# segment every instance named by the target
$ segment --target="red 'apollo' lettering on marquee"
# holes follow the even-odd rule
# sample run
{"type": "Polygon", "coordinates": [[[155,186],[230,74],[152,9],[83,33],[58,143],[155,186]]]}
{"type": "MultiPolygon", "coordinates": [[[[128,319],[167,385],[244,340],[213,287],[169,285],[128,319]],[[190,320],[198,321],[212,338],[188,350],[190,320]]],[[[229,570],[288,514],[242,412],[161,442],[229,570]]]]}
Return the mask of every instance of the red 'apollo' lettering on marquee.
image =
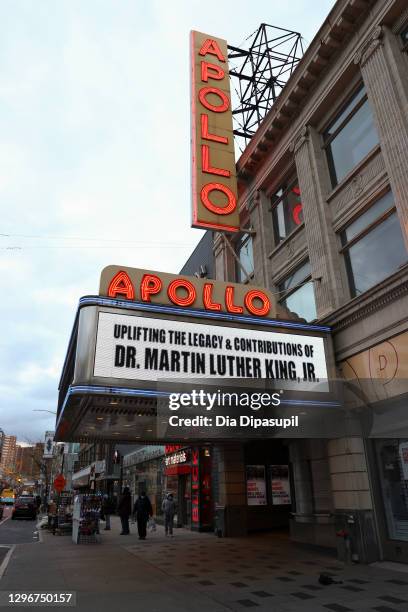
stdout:
{"type": "Polygon", "coordinates": [[[226,112],[229,108],[230,101],[227,95],[221,90],[217,88],[213,87],[202,87],[199,92],[199,99],[202,105],[209,110],[218,113],[222,113],[226,112]],[[214,104],[208,101],[207,97],[210,93],[216,96],[221,100],[221,104],[214,104]]]}
{"type": "Polygon", "coordinates": [[[201,199],[205,207],[212,212],[218,215],[227,215],[234,211],[237,204],[236,199],[234,195],[230,189],[226,186],[220,183],[209,183],[203,187],[201,191],[201,199]],[[228,203],[227,206],[223,207],[218,206],[211,202],[209,198],[210,193],[214,191],[219,191],[223,193],[227,196],[228,203]]]}
{"type": "Polygon", "coordinates": [[[227,311],[231,313],[242,314],[243,312],[243,308],[234,304],[234,287],[230,286],[227,286],[225,292],[225,300],[227,311]]]}
{"type": "Polygon", "coordinates": [[[204,82],[208,82],[208,79],[221,80],[225,77],[225,71],[221,67],[211,63],[202,60],[201,65],[201,80],[204,82]]]}
{"type": "Polygon", "coordinates": [[[132,283],[128,275],[125,271],[119,271],[112,279],[109,285],[108,290],[108,296],[114,298],[118,295],[125,296],[127,299],[132,300],[134,299],[134,288],[132,283]]]}
{"type": "Polygon", "coordinates": [[[271,305],[268,297],[263,291],[254,289],[256,290],[251,290],[245,295],[244,302],[247,309],[250,313],[259,316],[265,316],[269,313],[271,305]],[[262,302],[262,306],[258,307],[253,303],[256,298],[262,302]]]}
{"type": "Polygon", "coordinates": [[[166,304],[171,303],[180,307],[188,307],[193,306],[215,312],[223,311],[235,314],[242,314],[245,306],[245,312],[258,317],[268,317],[271,307],[271,299],[263,290],[249,286],[245,288],[234,285],[219,284],[208,280],[203,283],[184,277],[163,277],[153,273],[143,273],[139,281],[132,277],[133,281],[127,272],[120,270],[113,275],[110,281],[107,281],[106,295],[112,298],[119,296],[132,300],[139,300],[143,302],[150,302],[166,304]],[[217,292],[218,300],[214,299],[215,290],[217,292]]]}
{"type": "Polygon", "coordinates": [[[221,311],[221,304],[212,301],[212,296],[213,284],[209,283],[205,283],[203,289],[203,301],[204,307],[208,310],[217,311],[221,311]]]}
{"type": "Polygon", "coordinates": [[[197,295],[196,289],[193,284],[189,281],[185,279],[176,279],[169,284],[167,292],[169,298],[173,303],[177,305],[186,307],[191,305],[195,302],[197,295]],[[183,288],[188,294],[183,298],[177,295],[177,289],[183,288]]]}
{"type": "Polygon", "coordinates": [[[208,126],[208,115],[204,114],[201,114],[201,135],[202,139],[208,140],[224,144],[228,144],[228,138],[223,136],[218,135],[209,133],[208,126]]]}
{"type": "Polygon", "coordinates": [[[146,302],[150,302],[150,296],[157,294],[161,291],[162,285],[162,281],[157,275],[145,274],[142,279],[140,286],[140,292],[141,300],[146,302]]]}
{"type": "Polygon", "coordinates": [[[225,58],[222,53],[217,43],[214,39],[207,39],[203,44],[199,52],[199,55],[204,56],[208,54],[216,56],[221,62],[225,62],[225,58]]]}
{"type": "Polygon", "coordinates": [[[231,232],[239,231],[239,218],[237,206],[237,183],[234,156],[232,116],[226,40],[212,38],[198,32],[192,32],[191,38],[192,94],[192,174],[193,226],[231,232]],[[207,174],[223,177],[221,183],[209,183],[207,174]],[[217,166],[222,159],[222,167],[217,166]],[[225,195],[227,201],[222,206],[225,195]],[[215,149],[213,143],[219,144],[215,149]],[[199,109],[199,117],[195,115],[199,109]],[[210,162],[212,157],[215,165],[210,162]]]}
{"type": "Polygon", "coordinates": [[[229,170],[213,167],[211,165],[210,158],[209,160],[210,154],[210,149],[208,145],[202,145],[201,149],[202,153],[202,171],[207,173],[226,177],[230,177],[231,174],[229,170]]]}

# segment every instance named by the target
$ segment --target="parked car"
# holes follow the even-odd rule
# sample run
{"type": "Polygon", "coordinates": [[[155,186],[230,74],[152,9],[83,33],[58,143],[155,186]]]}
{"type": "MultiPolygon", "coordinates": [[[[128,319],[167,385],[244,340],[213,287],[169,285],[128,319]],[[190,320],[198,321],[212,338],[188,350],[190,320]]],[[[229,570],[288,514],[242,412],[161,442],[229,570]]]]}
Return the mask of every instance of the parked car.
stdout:
{"type": "Polygon", "coordinates": [[[30,518],[33,520],[35,520],[37,516],[37,506],[34,497],[23,496],[17,498],[14,505],[12,513],[12,519],[21,518],[30,518]]]}

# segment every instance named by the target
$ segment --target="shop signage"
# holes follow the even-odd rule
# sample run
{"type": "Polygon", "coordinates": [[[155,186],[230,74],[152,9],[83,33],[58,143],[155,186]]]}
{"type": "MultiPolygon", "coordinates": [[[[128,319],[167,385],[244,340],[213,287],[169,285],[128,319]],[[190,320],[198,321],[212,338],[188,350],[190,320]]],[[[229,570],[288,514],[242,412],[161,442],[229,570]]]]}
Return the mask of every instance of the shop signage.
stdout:
{"type": "Polygon", "coordinates": [[[291,499],[289,475],[289,465],[270,465],[271,473],[271,479],[272,501],[272,505],[291,505],[291,499]]]}
{"type": "Polygon", "coordinates": [[[66,480],[64,476],[61,474],[60,474],[56,476],[53,483],[54,489],[58,492],[60,492],[64,490],[66,484],[66,480]]]}
{"type": "Polygon", "coordinates": [[[176,445],[170,444],[172,445],[165,445],[165,455],[171,454],[183,448],[183,445],[176,445]]]}
{"type": "Polygon", "coordinates": [[[102,270],[99,294],[107,297],[130,300],[145,303],[170,305],[185,308],[198,308],[216,313],[223,312],[234,314],[243,314],[258,317],[275,317],[280,315],[283,319],[288,317],[287,312],[277,305],[271,293],[264,289],[255,286],[202,279],[140,269],[114,266],[109,266],[102,270]]]}
{"type": "Polygon", "coordinates": [[[252,506],[263,505],[267,505],[265,475],[265,466],[261,465],[247,465],[246,468],[247,498],[247,504],[252,506]]]}
{"type": "Polygon", "coordinates": [[[227,41],[195,31],[191,31],[191,78],[192,174],[192,223],[193,227],[208,228],[220,231],[235,232],[239,230],[239,218],[237,206],[237,186],[234,149],[227,41]]]}
{"type": "Polygon", "coordinates": [[[180,451],[175,453],[171,455],[167,455],[165,458],[165,465],[168,466],[182,464],[187,462],[188,458],[186,450],[182,450],[180,451]]]}
{"type": "Polygon", "coordinates": [[[94,376],[108,378],[156,381],[161,378],[226,378],[271,379],[293,381],[293,388],[300,390],[328,391],[328,385],[323,382],[327,377],[327,373],[323,338],[264,330],[256,330],[154,318],[111,312],[99,312],[94,367],[94,376]]]}
{"type": "Polygon", "coordinates": [[[54,444],[54,438],[55,432],[53,431],[46,431],[45,434],[44,449],[43,458],[52,458],[53,456],[54,444]]]}

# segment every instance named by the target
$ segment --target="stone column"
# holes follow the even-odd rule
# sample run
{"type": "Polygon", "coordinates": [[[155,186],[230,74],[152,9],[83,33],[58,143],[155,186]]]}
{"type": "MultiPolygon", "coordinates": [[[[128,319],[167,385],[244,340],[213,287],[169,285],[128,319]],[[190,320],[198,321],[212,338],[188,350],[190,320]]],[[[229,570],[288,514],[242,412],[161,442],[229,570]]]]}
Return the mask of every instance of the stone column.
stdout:
{"type": "Polygon", "coordinates": [[[377,530],[373,507],[373,502],[363,439],[354,437],[352,438],[341,438],[328,441],[329,462],[333,496],[336,532],[344,529],[348,532],[350,539],[350,547],[348,552],[343,538],[337,538],[337,542],[339,557],[343,560],[348,560],[351,554],[351,560],[357,560],[363,563],[371,563],[379,559],[379,551],[377,530]]]}
{"type": "Polygon", "coordinates": [[[353,61],[360,66],[368,98],[374,117],[380,141],[381,148],[404,238],[408,249],[408,165],[407,161],[408,141],[408,111],[407,90],[403,80],[408,78],[406,67],[398,56],[402,52],[399,48],[394,34],[386,28],[377,27],[356,55],[353,61]]]}
{"type": "Polygon", "coordinates": [[[299,137],[292,146],[294,152],[303,209],[306,236],[314,286],[318,318],[322,318],[341,305],[345,295],[340,267],[337,238],[332,228],[330,209],[325,199],[325,195],[330,191],[330,186],[326,161],[323,154],[319,135],[315,129],[310,126],[306,126],[299,137]]]}
{"type": "Polygon", "coordinates": [[[215,460],[213,466],[213,477],[217,485],[214,492],[215,496],[214,500],[216,507],[221,506],[226,509],[224,511],[225,521],[225,530],[224,535],[231,536],[235,536],[246,535],[247,531],[246,504],[246,487],[245,472],[244,449],[242,443],[226,443],[214,445],[214,454],[215,460]]]}
{"type": "Polygon", "coordinates": [[[272,251],[273,245],[273,231],[272,216],[269,207],[268,199],[262,191],[257,191],[248,204],[248,208],[250,216],[250,224],[254,233],[252,237],[253,243],[254,267],[254,279],[253,284],[264,286],[275,291],[271,284],[271,274],[267,264],[269,263],[268,254],[272,251]]]}

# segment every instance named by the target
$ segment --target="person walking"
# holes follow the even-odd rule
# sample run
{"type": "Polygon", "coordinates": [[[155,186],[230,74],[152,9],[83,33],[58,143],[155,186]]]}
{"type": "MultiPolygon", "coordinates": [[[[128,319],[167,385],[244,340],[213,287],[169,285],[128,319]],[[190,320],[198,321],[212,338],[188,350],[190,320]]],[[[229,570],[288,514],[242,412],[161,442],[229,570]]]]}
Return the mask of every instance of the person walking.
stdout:
{"type": "Polygon", "coordinates": [[[167,536],[174,537],[173,532],[173,522],[176,508],[173,496],[170,492],[163,501],[162,505],[162,509],[164,514],[165,524],[165,535],[167,536]]]}
{"type": "Polygon", "coordinates": [[[129,487],[124,487],[123,492],[119,500],[117,512],[120,517],[122,528],[120,535],[129,535],[129,517],[131,513],[131,496],[130,492],[129,487]]]}
{"type": "Polygon", "coordinates": [[[146,529],[148,520],[153,514],[151,502],[147,496],[145,491],[142,491],[139,496],[134,505],[133,513],[136,517],[139,539],[143,540],[146,539],[146,529]]]}
{"type": "Polygon", "coordinates": [[[112,501],[107,494],[104,494],[101,507],[102,513],[105,519],[105,526],[104,530],[110,530],[111,528],[110,520],[111,514],[115,513],[114,512],[113,503],[112,501]]]}

